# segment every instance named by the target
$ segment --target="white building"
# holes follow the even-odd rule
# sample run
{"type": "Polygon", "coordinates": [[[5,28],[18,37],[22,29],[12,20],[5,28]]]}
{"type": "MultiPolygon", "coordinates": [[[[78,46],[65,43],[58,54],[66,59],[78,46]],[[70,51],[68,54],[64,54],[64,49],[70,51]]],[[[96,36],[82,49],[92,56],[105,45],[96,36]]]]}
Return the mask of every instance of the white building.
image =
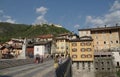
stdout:
{"type": "Polygon", "coordinates": [[[114,64],[116,67],[120,67],[120,52],[116,51],[112,52],[113,54],[114,60],[114,64]]]}
{"type": "Polygon", "coordinates": [[[49,42],[42,42],[38,43],[35,43],[34,48],[34,57],[38,56],[36,55],[47,57],[51,52],[51,43],[49,42]]]}

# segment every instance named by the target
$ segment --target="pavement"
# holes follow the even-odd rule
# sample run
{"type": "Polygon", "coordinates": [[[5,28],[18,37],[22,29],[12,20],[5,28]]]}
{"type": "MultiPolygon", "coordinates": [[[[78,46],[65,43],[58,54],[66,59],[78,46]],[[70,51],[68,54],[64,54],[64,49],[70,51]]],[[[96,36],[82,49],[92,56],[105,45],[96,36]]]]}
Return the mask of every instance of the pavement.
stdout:
{"type": "Polygon", "coordinates": [[[53,60],[51,60],[41,63],[37,64],[33,63],[35,64],[29,64],[21,66],[14,67],[10,68],[8,68],[0,70],[0,77],[55,77],[55,70],[53,64],[53,60]]]}

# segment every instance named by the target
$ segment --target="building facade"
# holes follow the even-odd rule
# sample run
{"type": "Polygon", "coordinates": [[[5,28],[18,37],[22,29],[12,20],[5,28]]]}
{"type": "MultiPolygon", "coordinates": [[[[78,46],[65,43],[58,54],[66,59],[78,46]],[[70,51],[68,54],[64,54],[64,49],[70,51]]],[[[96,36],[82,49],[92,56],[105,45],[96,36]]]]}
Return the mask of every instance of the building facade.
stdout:
{"type": "Polygon", "coordinates": [[[85,71],[85,72],[88,71],[93,71],[94,69],[93,60],[94,62],[94,56],[93,43],[93,39],[91,37],[87,36],[82,36],[84,37],[80,37],[79,39],[70,40],[69,44],[70,42],[70,55],[72,59],[73,65],[74,66],[80,71],[82,72],[85,71]]]}
{"type": "Polygon", "coordinates": [[[93,38],[94,42],[94,51],[105,51],[116,50],[120,50],[120,26],[108,27],[104,26],[106,27],[97,28],[83,29],[79,29],[78,32],[79,30],[79,35],[80,37],[85,35],[90,36],[93,38]]]}
{"type": "Polygon", "coordinates": [[[55,53],[56,55],[65,56],[67,55],[68,52],[69,54],[68,50],[69,44],[68,39],[64,38],[56,38],[56,52],[55,53]]]}
{"type": "Polygon", "coordinates": [[[40,43],[35,43],[34,46],[34,57],[39,56],[37,55],[41,56],[46,57],[50,55],[51,49],[51,43],[49,42],[38,42],[40,43]]]}
{"type": "Polygon", "coordinates": [[[111,55],[113,55],[112,52],[94,52],[94,63],[95,73],[95,77],[101,77],[105,76],[110,77],[115,77],[115,70],[114,61],[113,63],[114,57],[111,55]]]}

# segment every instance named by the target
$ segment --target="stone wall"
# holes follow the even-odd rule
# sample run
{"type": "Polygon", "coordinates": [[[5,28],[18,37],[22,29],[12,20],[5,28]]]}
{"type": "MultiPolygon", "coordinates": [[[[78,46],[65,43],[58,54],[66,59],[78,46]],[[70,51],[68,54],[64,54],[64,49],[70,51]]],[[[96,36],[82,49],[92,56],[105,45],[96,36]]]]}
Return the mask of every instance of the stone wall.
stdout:
{"type": "Polygon", "coordinates": [[[72,70],[71,63],[71,59],[70,58],[68,59],[60,65],[59,66],[56,70],[56,77],[72,77],[72,70]]]}
{"type": "Polygon", "coordinates": [[[72,66],[73,76],[74,77],[95,77],[94,70],[94,63],[91,61],[79,61],[77,62],[73,62],[72,66]]]}

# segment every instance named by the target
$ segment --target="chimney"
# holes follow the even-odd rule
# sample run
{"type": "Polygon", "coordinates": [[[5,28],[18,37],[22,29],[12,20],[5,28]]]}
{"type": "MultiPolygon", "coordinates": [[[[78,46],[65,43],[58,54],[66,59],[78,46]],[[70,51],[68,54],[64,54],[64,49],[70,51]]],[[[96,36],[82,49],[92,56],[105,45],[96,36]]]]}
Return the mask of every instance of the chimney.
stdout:
{"type": "Polygon", "coordinates": [[[107,26],[108,25],[105,25],[105,29],[107,26]]]}
{"type": "Polygon", "coordinates": [[[116,28],[118,25],[118,23],[116,23],[116,28]]]}

